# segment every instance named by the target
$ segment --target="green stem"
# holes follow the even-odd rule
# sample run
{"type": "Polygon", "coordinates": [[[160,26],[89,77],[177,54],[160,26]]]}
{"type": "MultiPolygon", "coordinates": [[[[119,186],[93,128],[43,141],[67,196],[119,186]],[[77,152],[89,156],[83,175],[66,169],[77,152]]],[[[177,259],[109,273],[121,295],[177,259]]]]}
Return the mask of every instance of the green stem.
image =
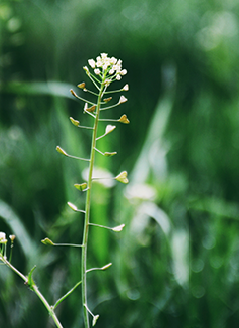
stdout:
{"type": "MultiPolygon", "coordinates": [[[[63,328],[62,324],[59,321],[53,309],[49,304],[41,293],[38,289],[38,288],[34,283],[31,287],[31,288],[39,298],[40,299],[47,310],[49,314],[52,318],[57,328],[63,328]]],[[[28,277],[25,276],[20,272],[7,260],[0,254],[0,260],[2,260],[4,264],[5,264],[11,269],[20,277],[24,280],[25,284],[28,285],[28,277]]]]}
{"type": "Polygon", "coordinates": [[[82,282],[81,281],[79,282],[68,292],[62,297],[56,301],[56,302],[52,308],[54,310],[57,306],[59,304],[69,296],[82,282]]]}
{"type": "Polygon", "coordinates": [[[63,328],[62,324],[59,321],[53,309],[49,304],[44,297],[40,292],[38,289],[38,288],[35,284],[34,286],[33,284],[32,289],[36,294],[42,302],[46,308],[49,314],[52,318],[55,324],[58,328],[63,328]]]}
{"type": "Polygon", "coordinates": [[[88,234],[90,214],[90,203],[91,195],[92,179],[94,163],[95,153],[96,139],[98,123],[99,118],[100,106],[100,102],[103,94],[104,88],[103,82],[102,82],[100,90],[98,97],[96,112],[94,127],[93,131],[91,148],[90,163],[88,181],[88,188],[86,198],[85,219],[82,246],[83,244],[82,251],[82,264],[81,268],[82,272],[81,271],[82,281],[82,301],[84,314],[84,318],[85,328],[89,328],[90,327],[89,323],[89,319],[87,307],[87,283],[86,279],[87,263],[87,248],[88,234]]]}

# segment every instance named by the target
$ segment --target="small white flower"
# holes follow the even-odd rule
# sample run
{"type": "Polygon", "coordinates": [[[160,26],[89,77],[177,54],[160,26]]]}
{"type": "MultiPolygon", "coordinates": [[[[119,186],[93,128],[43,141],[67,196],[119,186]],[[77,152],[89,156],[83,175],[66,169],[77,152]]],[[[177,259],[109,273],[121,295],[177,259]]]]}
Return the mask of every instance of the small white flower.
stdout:
{"type": "Polygon", "coordinates": [[[102,67],[103,63],[101,57],[99,56],[95,59],[97,59],[96,66],[98,67],[102,67]]]}
{"type": "MultiPolygon", "coordinates": [[[[95,75],[99,75],[102,73],[100,72],[107,73],[107,76],[111,75],[115,75],[114,76],[116,80],[120,80],[121,79],[123,75],[127,74],[127,70],[126,69],[122,69],[122,60],[118,59],[114,57],[108,57],[108,53],[101,53],[100,56],[96,56],[96,60],[92,59],[87,60],[92,69],[93,67],[95,75]]],[[[110,78],[104,83],[107,86],[112,82],[110,78]]],[[[87,74],[90,75],[89,69],[85,65],[84,69],[85,69],[87,74]]],[[[129,90],[123,89],[124,91],[128,91],[129,90]]]]}
{"type": "Polygon", "coordinates": [[[120,72],[121,67],[117,64],[115,64],[115,66],[114,64],[112,68],[118,73],[119,72],[120,72]]]}
{"type": "Polygon", "coordinates": [[[94,69],[95,74],[98,75],[100,74],[100,69],[96,68],[98,69],[94,69]]]}
{"type": "Polygon", "coordinates": [[[0,240],[5,239],[6,239],[6,234],[4,232],[0,232],[0,240]]]}
{"type": "Polygon", "coordinates": [[[89,70],[87,66],[84,66],[83,68],[86,72],[89,76],[89,70]]]}
{"type": "Polygon", "coordinates": [[[105,53],[101,53],[101,58],[103,59],[107,58],[107,55],[109,54],[105,53]]]}
{"type": "Polygon", "coordinates": [[[13,240],[17,237],[14,235],[9,235],[10,240],[13,242],[13,240]]]}
{"type": "Polygon", "coordinates": [[[0,232],[0,243],[6,243],[7,242],[6,235],[4,232],[0,232]]]}
{"type": "Polygon", "coordinates": [[[93,68],[95,68],[96,63],[95,62],[93,59],[89,59],[88,61],[89,65],[93,68]]]}
{"type": "Polygon", "coordinates": [[[124,69],[121,71],[120,72],[121,75],[126,75],[127,74],[127,70],[126,69],[124,69]]]}
{"type": "Polygon", "coordinates": [[[110,63],[113,64],[114,64],[118,61],[117,60],[115,57],[111,57],[110,59],[110,63]]]}
{"type": "Polygon", "coordinates": [[[102,70],[107,70],[108,65],[109,64],[105,63],[102,68],[104,69],[102,70]]]}

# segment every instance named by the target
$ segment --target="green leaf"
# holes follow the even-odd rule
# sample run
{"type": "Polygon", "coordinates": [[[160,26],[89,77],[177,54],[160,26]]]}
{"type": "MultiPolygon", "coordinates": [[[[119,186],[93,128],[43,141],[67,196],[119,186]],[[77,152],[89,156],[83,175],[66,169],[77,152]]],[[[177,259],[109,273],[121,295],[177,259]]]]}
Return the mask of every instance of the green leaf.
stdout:
{"type": "Polygon", "coordinates": [[[36,266],[36,264],[31,270],[29,273],[27,279],[28,277],[28,282],[27,283],[30,289],[33,289],[33,287],[35,284],[32,277],[33,271],[35,270],[36,266]]]}

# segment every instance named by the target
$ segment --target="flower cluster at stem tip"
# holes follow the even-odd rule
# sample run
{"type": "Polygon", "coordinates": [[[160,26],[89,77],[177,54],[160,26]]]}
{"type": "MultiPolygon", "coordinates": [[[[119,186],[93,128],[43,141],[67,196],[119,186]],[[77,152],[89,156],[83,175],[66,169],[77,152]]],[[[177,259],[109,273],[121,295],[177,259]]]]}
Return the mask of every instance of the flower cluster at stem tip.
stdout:
{"type": "MultiPolygon", "coordinates": [[[[5,232],[1,232],[0,230],[0,244],[6,244],[8,240],[7,239],[6,234],[5,232]]],[[[9,235],[9,240],[10,238],[11,242],[13,242],[15,238],[15,235],[9,235]]]]}
{"type": "MultiPolygon", "coordinates": [[[[114,79],[119,80],[123,77],[122,76],[127,74],[127,70],[126,69],[122,69],[122,60],[118,59],[118,60],[114,57],[108,57],[108,53],[101,53],[101,55],[96,58],[96,62],[94,59],[89,59],[88,62],[90,66],[94,69],[94,73],[102,78],[104,78],[108,77],[108,82],[110,85],[110,82],[114,80],[114,79]]],[[[90,74],[87,65],[83,68],[86,70],[87,74],[90,74]]]]}
{"type": "Polygon", "coordinates": [[[6,235],[4,232],[0,232],[0,243],[6,243],[7,242],[6,235]]]}

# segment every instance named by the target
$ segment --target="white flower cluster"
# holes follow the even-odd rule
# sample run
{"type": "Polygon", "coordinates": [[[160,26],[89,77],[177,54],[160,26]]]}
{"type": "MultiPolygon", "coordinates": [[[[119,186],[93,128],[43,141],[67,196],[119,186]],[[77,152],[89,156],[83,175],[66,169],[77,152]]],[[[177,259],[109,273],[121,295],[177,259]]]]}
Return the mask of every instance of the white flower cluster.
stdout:
{"type": "Polygon", "coordinates": [[[0,243],[6,243],[7,242],[6,235],[4,232],[0,232],[0,243]]]}
{"type": "Polygon", "coordinates": [[[96,75],[100,75],[101,73],[100,67],[101,68],[103,72],[112,75],[114,74],[117,80],[120,80],[122,76],[127,74],[127,70],[126,69],[122,69],[122,60],[118,59],[118,60],[114,57],[108,57],[108,54],[104,53],[100,53],[102,54],[96,58],[96,62],[93,58],[88,60],[89,65],[93,68],[96,75]]]}

